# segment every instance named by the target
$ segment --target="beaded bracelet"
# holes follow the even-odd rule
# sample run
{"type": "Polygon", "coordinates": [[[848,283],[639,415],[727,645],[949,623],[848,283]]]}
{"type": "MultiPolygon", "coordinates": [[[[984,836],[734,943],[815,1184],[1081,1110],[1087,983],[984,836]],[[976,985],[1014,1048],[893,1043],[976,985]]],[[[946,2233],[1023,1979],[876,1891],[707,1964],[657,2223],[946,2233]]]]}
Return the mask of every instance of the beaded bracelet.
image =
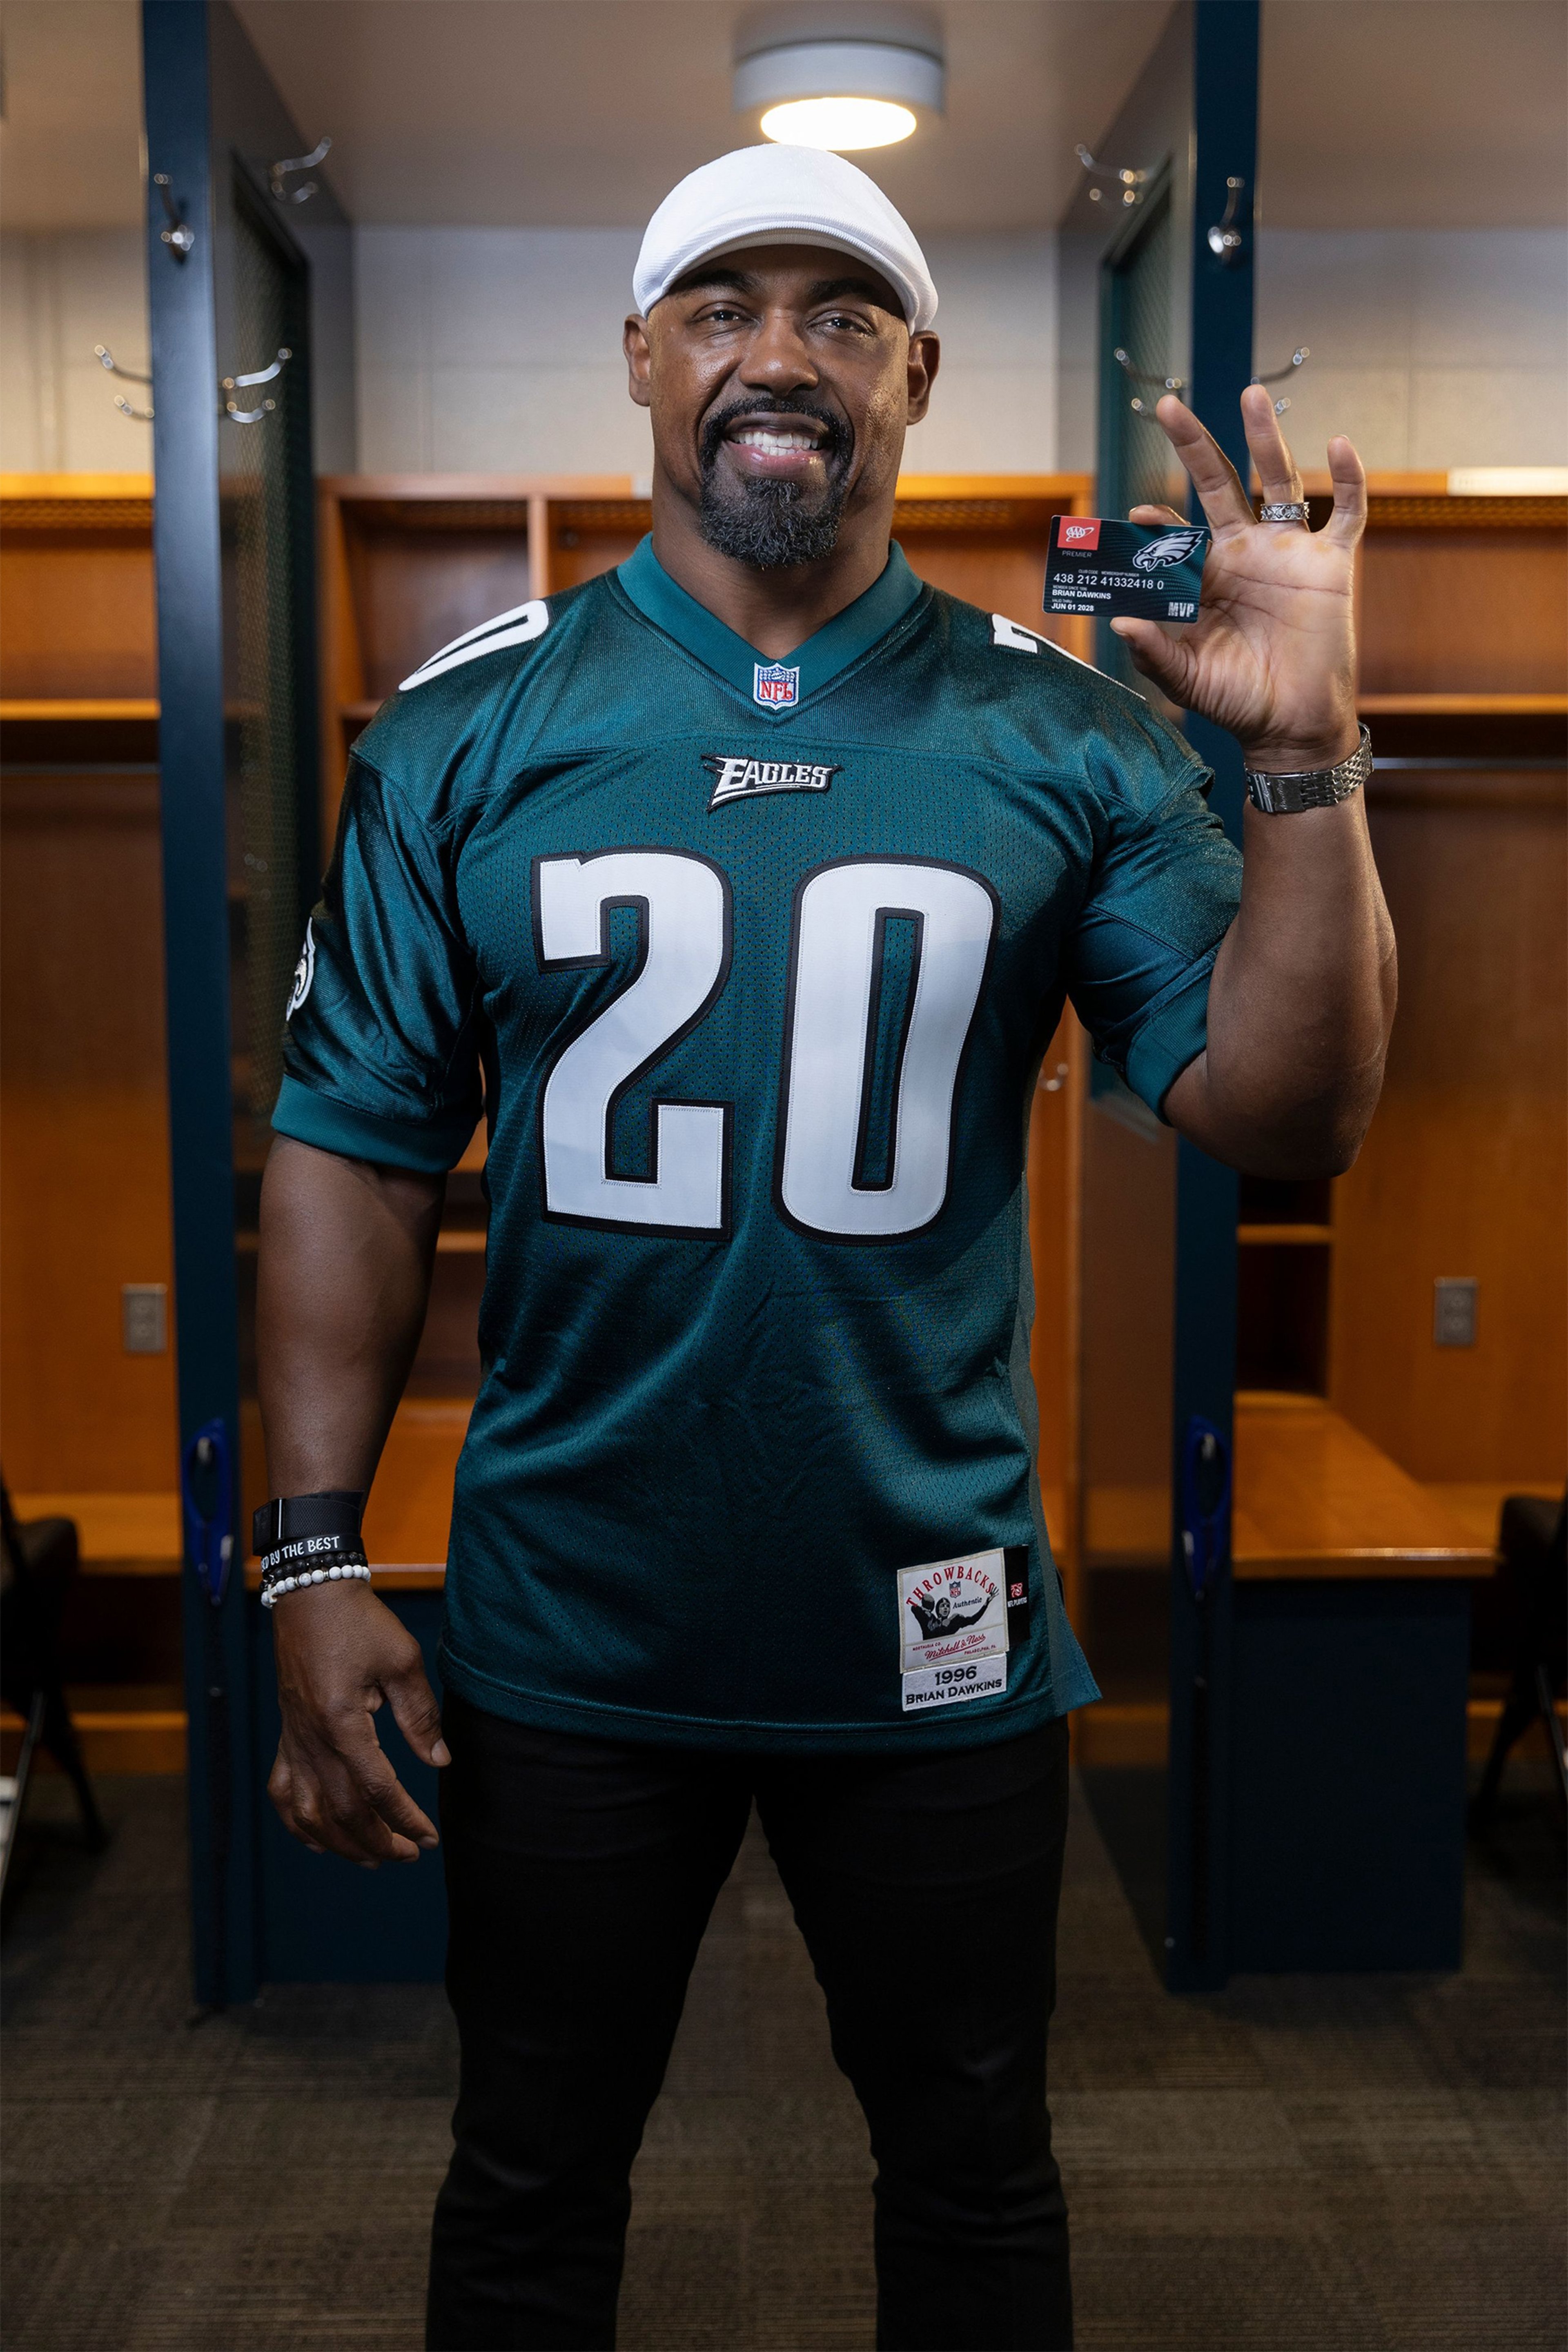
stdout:
{"type": "Polygon", "coordinates": [[[260,1595],[261,1606],[270,1609],[282,1595],[303,1587],[338,1580],[370,1580],[372,1571],[361,1554],[358,1558],[342,1557],[328,1566],[303,1570],[290,1575],[264,1570],[260,1595]]]}

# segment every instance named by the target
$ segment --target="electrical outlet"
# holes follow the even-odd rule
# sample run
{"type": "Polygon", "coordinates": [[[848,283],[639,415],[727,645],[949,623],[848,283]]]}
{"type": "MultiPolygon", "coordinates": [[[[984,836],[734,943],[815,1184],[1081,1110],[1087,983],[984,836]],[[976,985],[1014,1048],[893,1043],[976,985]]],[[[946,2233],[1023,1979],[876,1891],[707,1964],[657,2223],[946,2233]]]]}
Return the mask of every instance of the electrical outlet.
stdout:
{"type": "Polygon", "coordinates": [[[126,1284],[121,1286],[122,1343],[125,1353],[148,1355],[163,1353],[167,1347],[167,1286],[163,1284],[126,1284]]]}
{"type": "Polygon", "coordinates": [[[1434,1339],[1436,1346],[1444,1348],[1471,1348],[1477,1344],[1477,1312],[1478,1283],[1475,1278],[1438,1278],[1435,1282],[1434,1339]]]}

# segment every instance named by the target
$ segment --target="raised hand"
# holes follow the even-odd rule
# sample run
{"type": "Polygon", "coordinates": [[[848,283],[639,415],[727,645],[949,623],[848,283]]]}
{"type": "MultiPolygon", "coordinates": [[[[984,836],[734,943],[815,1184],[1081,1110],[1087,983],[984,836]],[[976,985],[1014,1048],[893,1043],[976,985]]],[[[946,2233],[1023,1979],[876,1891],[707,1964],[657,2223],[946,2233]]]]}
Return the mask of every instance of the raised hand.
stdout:
{"type": "MultiPolygon", "coordinates": [[[[1357,743],[1352,590],[1355,549],[1366,524],[1365,473],[1349,439],[1337,436],[1327,447],[1335,500],[1330,522],[1318,533],[1299,523],[1259,523],[1234,467],[1194,414],[1174,395],[1164,396],[1154,412],[1195,489],[1213,534],[1196,624],[1178,629],[1131,617],[1114,618],[1110,627],[1128,643],[1134,662],[1171,701],[1197,712],[1239,739],[1248,766],[1279,773],[1331,765],[1350,756],[1357,743]]],[[[1266,390],[1255,384],[1242,394],[1243,425],[1267,503],[1285,503],[1301,498],[1300,478],[1266,390]]],[[[1130,510],[1133,523],[1151,525],[1185,520],[1168,506],[1144,505],[1130,510]]]]}

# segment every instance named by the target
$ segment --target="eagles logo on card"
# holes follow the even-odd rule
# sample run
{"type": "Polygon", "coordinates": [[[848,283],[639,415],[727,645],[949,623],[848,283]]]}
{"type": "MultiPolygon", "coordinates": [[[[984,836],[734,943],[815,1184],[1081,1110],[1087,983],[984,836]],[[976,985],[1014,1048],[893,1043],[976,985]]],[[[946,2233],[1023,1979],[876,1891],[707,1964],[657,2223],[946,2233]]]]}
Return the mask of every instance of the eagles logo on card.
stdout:
{"type": "Polygon", "coordinates": [[[1169,531],[1139,549],[1132,558],[1135,568],[1146,572],[1163,570],[1184,562],[1207,540],[1207,531],[1200,528],[1186,528],[1169,531]]]}
{"type": "Polygon", "coordinates": [[[729,801],[788,791],[825,792],[842,767],[837,763],[759,760],[746,755],[702,755],[701,763],[716,779],[708,806],[710,811],[729,801]]]}
{"type": "Polygon", "coordinates": [[[753,699],[760,705],[776,708],[793,707],[799,699],[799,667],[786,667],[781,663],[754,665],[753,699]]]}
{"type": "Polygon", "coordinates": [[[1203,569],[1211,536],[1206,527],[1195,525],[1146,527],[1108,520],[1059,515],[1054,520],[1043,608],[1051,614],[1135,615],[1162,622],[1190,623],[1198,618],[1203,569]]]}

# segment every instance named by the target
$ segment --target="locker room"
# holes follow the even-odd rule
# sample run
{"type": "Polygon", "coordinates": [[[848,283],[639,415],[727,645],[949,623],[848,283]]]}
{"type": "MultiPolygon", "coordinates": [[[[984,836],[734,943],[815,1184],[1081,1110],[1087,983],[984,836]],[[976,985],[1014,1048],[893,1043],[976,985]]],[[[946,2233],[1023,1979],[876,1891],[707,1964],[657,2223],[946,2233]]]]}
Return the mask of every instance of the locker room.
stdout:
{"type": "Polygon", "coordinates": [[[1550,2352],[1562,2342],[1568,1424],[1568,18],[1549,0],[5,0],[0,98],[0,1958],[10,2185],[0,2237],[16,2352],[379,2347],[1148,2347],[1550,2352]]]}

